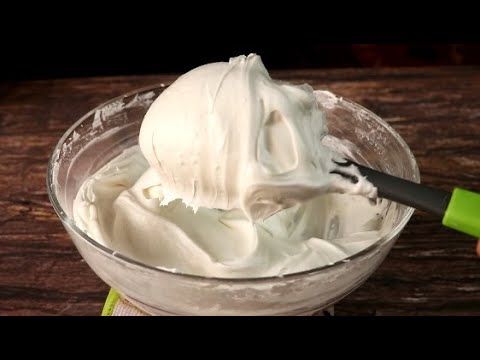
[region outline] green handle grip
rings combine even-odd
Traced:
[[[443,225],[461,232],[480,238],[480,194],[459,188],[455,188],[449,202],[442,221]]]

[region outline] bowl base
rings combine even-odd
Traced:
[[[116,307],[120,308],[116,311],[114,310],[112,314],[114,316],[181,316],[184,314],[178,314],[166,311],[162,309],[152,307],[139,301],[127,296],[121,295]],[[323,309],[317,309],[299,313],[295,314],[295,316],[334,316],[334,304]],[[272,316],[286,316],[290,315],[288,314],[277,313],[279,314],[272,314]]]

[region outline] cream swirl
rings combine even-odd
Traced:
[[[266,220],[253,223],[238,209],[229,211],[201,208],[195,213],[180,200],[171,201],[168,205],[162,206],[162,187],[157,185],[161,181],[156,170],[150,167],[137,146],[127,150],[107,164],[84,182],[75,199],[73,209],[76,224],[98,242],[123,254],[149,265],[183,273],[225,278],[274,276],[306,270],[336,262],[372,244],[391,229],[392,219],[385,219],[387,208],[385,201],[372,206],[364,197],[341,194],[327,194],[277,213]]]

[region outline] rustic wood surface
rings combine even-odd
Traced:
[[[176,77],[172,75],[49,80],[0,83],[0,315],[99,315],[109,288],[83,262],[63,228],[48,200],[45,183],[47,160],[54,146],[66,129],[85,112],[96,105],[130,90],[157,83],[170,84]],[[337,94],[360,103],[386,119],[407,141],[418,160],[423,182],[446,189],[455,185],[480,190],[480,67],[446,67],[438,68],[303,70],[273,72],[275,77],[296,82],[308,82],[315,88],[329,89]],[[386,260],[379,269],[363,286],[336,305],[336,315],[480,315],[480,260],[475,256],[473,239],[441,227],[434,217],[417,212]]]

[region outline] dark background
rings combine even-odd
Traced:
[[[101,2],[28,2],[6,2],[7,9],[2,8],[0,24],[0,79],[26,80],[44,78],[170,73],[182,73],[199,65],[253,52],[261,55],[267,69],[371,67],[458,65],[480,65],[480,41],[478,27],[477,10],[472,5],[462,4],[459,0],[452,6],[437,5],[434,12],[429,4],[424,10],[417,1],[413,7],[404,2],[400,4],[367,5],[363,3],[334,6],[321,1],[318,7],[292,2],[279,6],[260,6],[259,2],[247,5],[224,2],[211,8],[204,2],[157,2],[157,9],[151,4],[113,2],[109,4]]]
[[[0,79],[26,80],[31,79],[143,74],[150,73],[181,73],[202,64],[217,61],[226,61],[229,57],[255,52],[261,55],[267,69],[311,68],[380,67],[452,65],[480,65],[480,47],[479,43],[455,44],[416,43],[388,44],[335,44],[313,43],[283,44],[279,43],[271,44],[200,43],[164,42],[152,39],[150,44],[144,40],[135,41],[135,37],[129,37],[125,44],[120,39],[88,41],[78,38],[64,40],[60,38],[52,39],[48,35],[23,46],[17,41],[4,59],[0,72]]]

